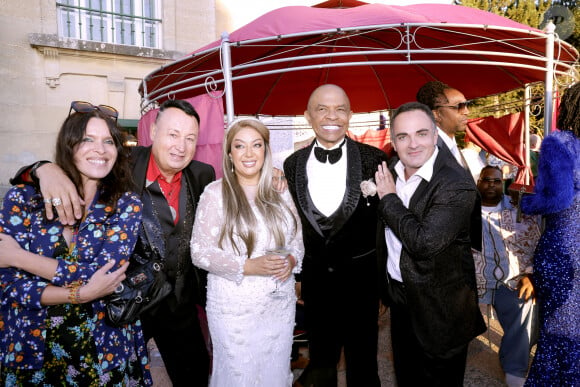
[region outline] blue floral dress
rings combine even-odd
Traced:
[[[47,221],[44,216],[42,198],[31,186],[16,186],[6,194],[0,218],[0,232],[11,235],[27,250],[58,259],[58,267],[53,279],[49,281],[14,268],[0,269],[0,358],[1,362],[0,383],[7,386],[20,385],[123,386],[152,385],[145,343],[140,322],[117,328],[105,324],[105,304],[101,299],[85,304],[40,305],[40,296],[47,285],[66,286],[76,281],[87,281],[95,271],[112,258],[120,265],[128,260],[136,241],[141,218],[141,202],[136,195],[127,192],[118,200],[115,208],[99,203],[97,196],[76,234],[76,247],[71,254],[62,233],[63,229],[58,221]]]

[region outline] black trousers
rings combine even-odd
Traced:
[[[141,316],[146,340],[154,339],[174,387],[190,387],[207,386],[210,370],[210,362],[206,344],[201,328],[196,305],[190,304],[182,306],[176,311],[171,311],[164,301],[154,313]]]
[[[309,344],[309,363],[299,380],[305,387],[337,387],[337,364],[340,359],[341,351],[344,350],[346,365],[347,386],[380,387],[380,380],[378,375],[377,356],[378,328],[378,292],[376,288],[375,274],[369,264],[363,268],[352,265],[347,273],[353,277],[328,274],[310,291],[305,299],[305,313],[306,327]],[[306,285],[303,281],[303,293]]]
[[[411,320],[411,314],[406,302],[404,284],[390,279],[389,293],[391,300],[390,310],[391,316],[391,335],[396,378],[399,387],[416,387],[425,386],[434,387],[439,386],[444,387],[463,386],[464,377],[467,355],[467,345],[456,354],[450,357],[440,358],[426,353],[420,345],[414,332]]]

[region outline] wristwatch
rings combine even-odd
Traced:
[[[33,183],[38,186],[39,182],[38,178],[36,174],[36,170],[41,166],[47,163],[51,162],[46,160],[41,160],[33,164],[29,171],[29,175]]]

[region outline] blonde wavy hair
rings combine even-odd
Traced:
[[[248,258],[253,254],[257,237],[257,232],[269,232],[275,241],[277,246],[285,246],[284,230],[291,226],[294,233],[296,233],[297,224],[296,219],[292,216],[292,224],[287,224],[286,213],[294,214],[282,199],[279,193],[274,190],[272,180],[273,171],[272,157],[270,145],[270,134],[268,128],[257,119],[249,118],[235,121],[228,127],[223,147],[222,170],[223,168],[222,191],[225,220],[222,226],[219,239],[219,247],[223,249],[223,243],[226,239],[230,242],[237,254],[241,254],[241,249],[236,243],[234,235],[238,236],[245,244]],[[262,167],[256,196],[254,202],[260,215],[265,219],[266,230],[256,230],[257,220],[233,169],[233,163],[230,157],[232,143],[234,138],[239,131],[246,128],[256,129],[264,141],[264,163]]]

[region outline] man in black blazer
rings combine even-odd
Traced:
[[[198,200],[206,185],[215,180],[215,170],[209,165],[193,160],[199,129],[199,115],[187,101],[171,100],[161,104],[156,120],[151,129],[152,147],[131,147],[131,158],[136,192],[140,192],[143,205],[143,223],[135,250],[157,249],[164,258],[164,269],[174,289],[158,306],[140,316],[146,340],[153,337],[159,349],[169,376],[174,386],[207,386],[209,373],[209,356],[198,316],[198,305],[204,305],[206,273],[192,265],[190,253],[190,243],[193,221]],[[58,166],[49,163],[38,168],[32,168],[32,178],[40,180],[40,187],[45,197],[61,198],[62,204],[56,208],[61,219],[67,218],[64,211],[68,207],[68,218],[75,218],[71,211],[75,206],[80,209],[80,199],[73,185]],[[143,227],[149,228],[147,234]]]
[[[478,306],[473,259],[470,246],[470,216],[477,198],[472,179],[455,160],[447,148],[437,146],[437,131],[432,111],[424,104],[414,102],[403,105],[396,110],[391,121],[391,138],[399,159],[389,172],[385,163],[376,172],[377,190],[380,198],[379,214],[385,225],[385,243],[379,244],[381,257],[386,259],[386,271],[391,318],[392,340],[395,370],[398,386],[463,386],[468,343],[475,337],[485,331],[485,325]]]
[[[418,91],[416,97],[418,102],[425,104],[431,109],[437,126],[438,135],[437,142],[439,148],[446,147],[450,152],[459,165],[461,165],[470,176],[479,171],[470,171],[467,163],[461,151],[458,147],[455,136],[458,133],[466,132],[469,112],[469,102],[459,90],[439,81],[431,81],[424,84]],[[471,217],[471,239],[472,247],[478,251],[481,251],[482,230],[481,221],[481,198],[476,188],[477,198]],[[473,181],[474,187],[477,182]]]
[[[289,156],[283,165],[289,188],[301,218],[305,250],[300,283],[305,310],[305,320],[309,343],[310,362],[300,379],[298,385],[324,387],[337,385],[337,365],[343,347],[346,361],[347,384],[351,386],[380,387],[377,368],[378,310],[379,305],[376,245],[377,227],[377,195],[361,191],[361,183],[373,178],[378,165],[387,159],[386,154],[377,148],[354,141],[345,137],[352,114],[349,100],[344,90],[335,85],[326,84],[319,87],[311,94],[305,114],[317,137],[313,143]]]

